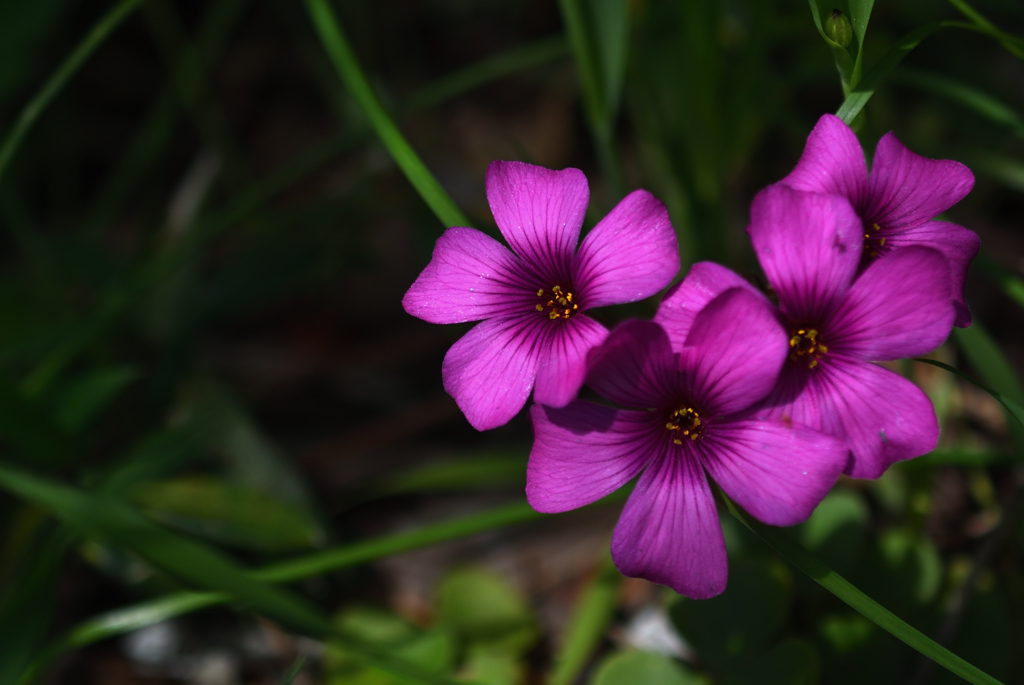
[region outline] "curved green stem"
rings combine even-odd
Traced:
[[[469,226],[469,221],[433,176],[399,130],[376,96],[367,80],[334,12],[327,0],[306,0],[306,5],[312,22],[330,59],[346,87],[370,121],[387,150],[426,203],[445,226]]]
[[[817,559],[780,529],[763,524],[750,516],[719,491],[720,498],[734,517],[777,551],[791,563],[834,595],[868,619],[923,655],[974,685],[1002,685],[999,681],[962,659],[915,629],[869,597]]]
[[[92,29],[52,75],[37,94],[23,109],[16,123],[5,139],[0,151],[0,179],[25,136],[48,105],[94,51],[106,38],[143,0],[122,0],[116,6],[96,23]]]

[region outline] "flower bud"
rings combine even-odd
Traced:
[[[824,27],[824,31],[827,37],[844,48],[848,46],[852,40],[853,34],[852,25],[845,15],[839,9],[834,9],[831,15],[825,22]]]

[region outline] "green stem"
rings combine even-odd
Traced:
[[[606,555],[595,577],[584,590],[577,603],[556,659],[554,671],[548,685],[570,685],[576,681],[602,639],[614,613],[622,577],[612,562],[610,555]]]
[[[0,150],[0,178],[1,178],[23,139],[45,109],[62,88],[113,30],[144,0],[122,0],[116,6],[96,23],[91,30],[54,73],[30,102],[23,109],[17,122],[7,136]]]
[[[329,57],[346,87],[368,118],[387,150],[423,199],[445,226],[468,226],[469,222],[453,201],[436,180],[406,140],[378,100],[365,76],[337,18],[327,0],[306,0],[306,6],[313,24]]]
[[[877,625],[933,661],[974,685],[1002,685],[1001,683],[932,640],[887,610],[818,560],[780,529],[765,525],[750,516],[719,491],[720,498],[734,517],[777,551],[791,563],[834,595]]]

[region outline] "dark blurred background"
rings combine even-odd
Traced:
[[[257,564],[520,501],[532,433],[525,416],[487,434],[472,430],[441,386],[441,359],[468,326],[433,326],[406,315],[399,303],[444,229],[395,166],[333,71],[302,3],[276,0],[149,0],[100,47],[37,122],[0,181],[0,395],[17,394],[54,424],[65,448],[35,445],[21,413],[0,420],[5,460],[66,483],[115,493],[165,525],[220,546],[246,564]],[[496,234],[484,194],[484,169],[496,158],[585,171],[593,194],[585,231],[632,188],[646,187],[669,206],[685,265],[711,258],[759,281],[744,229],[752,195],[791,170],[817,117],[840,106],[843,95],[832,58],[802,2],[635,0],[629,4],[628,54],[614,138],[624,180],[617,190],[599,162],[557,2],[529,0],[343,0],[335,9],[377,93],[417,151],[476,227]],[[895,468],[878,483],[841,482],[820,521],[801,530],[804,541],[890,608],[1007,682],[1021,682],[1024,528],[1018,514],[1019,464],[1001,408],[991,397],[938,370],[897,366],[927,388],[944,424],[940,452]],[[1024,369],[1024,318],[1012,287],[1024,267],[1024,61],[984,34],[948,28],[923,41],[886,80],[855,125],[867,153],[890,130],[919,155],[962,160],[976,172],[977,186],[947,217],[980,233],[984,262],[968,279],[967,301],[1017,374]],[[502,595],[532,628],[488,672],[464,633],[445,666],[495,683],[542,682],[579,591],[599,566],[618,512],[614,504],[478,535],[307,580],[296,588],[367,635],[452,625],[443,589],[483,583],[485,595]],[[42,676],[50,683],[277,683],[299,653],[310,656],[296,683],[393,683],[243,610],[212,609],[64,654]],[[784,566],[772,553],[727,521],[733,575],[784,598],[771,634],[746,643],[802,668],[786,682],[954,682]],[[32,556],[65,531],[40,510],[2,493],[0,579],[8,596],[38,593],[38,643],[93,615],[176,588],[178,582],[104,540],[74,538],[44,561]],[[688,682],[753,682],[730,666],[745,653],[700,638],[706,625],[741,609],[681,601],[642,580],[626,582],[594,663],[631,646],[669,656]],[[36,91],[110,4],[93,0],[0,3],[0,130],[7,130]],[[930,21],[963,19],[952,5],[936,1],[876,5],[863,49],[868,69],[900,37]],[[1014,0],[988,0],[975,6],[998,27],[1018,37],[1024,33],[1024,7]],[[604,323],[653,314],[657,300],[597,312]],[[979,365],[947,343],[936,358],[982,375]]]

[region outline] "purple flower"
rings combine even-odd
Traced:
[[[779,316],[788,336],[788,354],[775,389],[759,406],[758,415],[808,426],[845,440],[851,453],[844,473],[859,478],[877,478],[894,462],[926,454],[938,443],[938,424],[932,405],[923,392],[906,379],[870,362],[903,358],[929,352],[944,341],[952,328],[954,312],[950,296],[949,263],[938,251],[917,245],[894,251],[875,260],[858,276],[862,240],[860,220],[845,197],[798,192],[780,184],[763,190],[754,200],[748,232],[766,275],[779,300]],[[681,286],[668,293],[656,317],[676,342],[692,323],[695,311],[716,294],[737,286],[753,293],[753,288],[734,273],[714,264],[697,264]]]
[[[638,190],[627,196],[588,234],[576,252],[589,193],[586,177],[577,169],[554,171],[523,163],[495,161],[489,166],[486,178],[487,197],[498,227],[513,250],[473,228],[449,228],[437,242],[431,261],[404,296],[403,305],[407,312],[432,323],[455,323],[484,320],[454,344],[445,357],[442,369],[443,384],[475,428],[484,430],[505,424],[523,407],[532,389],[536,402],[562,407],[575,397],[584,380],[587,352],[607,338],[608,329],[583,313],[590,308],[636,301],[658,292],[669,283],[679,269],[677,241],[665,207],[646,191]]]
[[[902,145],[891,131],[878,142],[869,176],[863,152],[853,131],[835,115],[827,114],[822,116],[808,138],[803,154],[795,169],[781,182],[797,190],[842,195],[850,200],[862,223],[863,246],[862,271],[874,260],[896,248],[914,245],[930,247],[942,253],[950,261],[952,284],[951,293],[956,311],[955,326],[965,327],[971,324],[971,315],[963,297],[964,283],[969,262],[978,254],[980,242],[977,234],[956,224],[931,220],[964,198],[974,186],[974,176],[967,167],[953,160],[932,160],[915,154]]]
[[[725,545],[707,475],[751,514],[770,525],[792,525],[806,518],[833,484],[847,461],[844,443],[815,431],[778,420],[753,420],[744,411],[771,391],[789,350],[786,335],[764,297],[736,287],[719,295],[697,314],[677,353],[665,330],[653,322],[629,321],[618,327],[592,356],[586,384],[625,410],[578,400],[563,408],[535,406],[530,410],[536,436],[527,471],[527,500],[537,511],[553,513],[573,509],[601,499],[643,472],[614,531],[611,549],[616,565],[624,574],[648,579],[695,598],[713,597],[725,589],[727,574]]]

